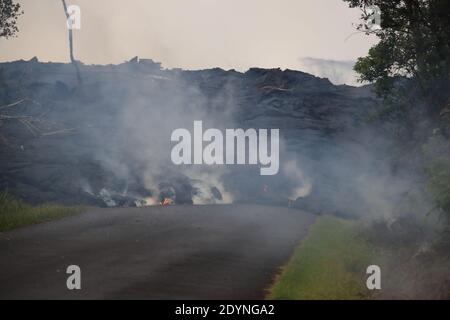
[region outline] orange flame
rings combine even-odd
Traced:
[[[165,199],[161,200],[160,204],[163,205],[168,205],[172,204],[172,200],[169,198],[163,198]]]

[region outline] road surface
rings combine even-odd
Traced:
[[[90,209],[83,214],[20,229],[0,234],[0,299],[262,299],[279,269],[289,258],[294,248],[305,235],[308,228],[314,220],[314,216],[302,211],[278,207],[251,205],[207,205],[203,206],[162,206],[142,208],[132,208]],[[66,270],[69,265],[78,265],[81,269],[81,290],[68,290],[66,284],[67,277]]]

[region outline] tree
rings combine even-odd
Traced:
[[[422,166],[427,175],[427,189],[434,199],[437,207],[446,213],[448,218],[448,230],[450,230],[450,99],[450,0],[344,0],[350,7],[362,9],[362,22],[357,29],[369,34],[374,33],[380,41],[370,49],[367,56],[359,58],[353,69],[359,73],[361,81],[374,82],[378,94],[384,98],[384,108],[377,118],[389,115],[388,120],[396,120],[394,125],[402,127],[398,145],[402,152],[412,154],[408,159],[420,158],[422,162]],[[381,28],[373,30],[365,26],[372,18],[368,9],[376,5],[381,12]],[[397,160],[399,165],[403,165],[407,160]],[[416,150],[421,146],[422,152]]]
[[[16,3],[12,0],[0,0],[0,37],[4,37],[7,38],[15,36],[18,30],[16,23],[18,18],[23,12],[21,8],[20,4]]]
[[[395,89],[394,83],[400,78],[410,78],[407,82],[411,87],[406,90],[410,94],[412,88],[417,89],[425,100],[431,114],[438,114],[449,98],[450,86],[450,1],[446,0],[344,0],[353,8],[360,8],[362,12],[362,22],[357,28],[367,33],[375,33],[380,41],[370,49],[367,56],[359,58],[354,68],[360,75],[360,80],[374,82],[380,95],[387,96]],[[365,28],[365,24],[371,17],[367,9],[376,5],[381,10],[381,29],[373,31]]]

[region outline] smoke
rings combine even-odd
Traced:
[[[303,172],[299,167],[294,160],[290,160],[284,164],[283,169],[286,176],[289,179],[294,182],[294,186],[293,186],[292,190],[288,196],[289,199],[294,201],[299,198],[303,198],[309,195],[311,191],[312,186],[311,182],[306,179]]]
[[[357,80],[358,77],[356,73],[353,69],[355,62],[353,61],[345,61],[325,59],[315,58],[309,57],[299,58],[299,60],[301,69],[307,72],[315,75],[319,77],[328,78],[332,83],[336,85],[340,85],[344,84],[354,86],[362,86]]]
[[[337,135],[329,142],[305,157],[303,170],[306,174],[306,179],[311,182],[310,192],[309,196],[296,202],[297,206],[321,213],[332,213],[342,216],[363,217],[373,221],[383,221],[389,224],[400,219],[407,217],[412,220],[431,225],[437,222],[432,216],[425,220],[426,214],[434,207],[424,188],[422,172],[416,169],[414,161],[402,160],[398,145],[394,142],[391,135],[378,126],[362,122],[360,126],[343,132]]]
[[[120,205],[151,205],[160,203],[163,199],[168,198],[175,203],[197,204],[243,202],[266,202],[284,205],[308,194],[311,185],[295,160],[295,155],[283,148],[285,152],[281,156],[280,173],[272,177],[261,177],[259,173],[259,165],[174,165],[170,158],[171,146],[170,137],[173,130],[180,128],[192,129],[195,120],[202,120],[206,128],[245,128],[245,124],[241,121],[243,109],[236,100],[240,93],[241,88],[234,83],[234,77],[228,72],[219,69],[201,72],[193,72],[163,71],[160,76],[147,76],[144,81],[130,81],[110,80],[101,86],[97,94],[102,98],[90,107],[96,111],[104,109],[105,114],[96,120],[92,110],[86,110],[95,128],[92,138],[96,147],[93,157],[110,177],[100,181],[87,183],[92,177],[83,177],[83,190],[100,198],[109,206]],[[127,68],[139,67],[148,62],[142,60],[135,64],[126,64]],[[266,184],[269,189],[265,192],[261,191]],[[204,87],[205,83],[212,88]],[[125,202],[124,198],[131,197]]]
[[[239,202],[262,203],[303,208],[315,213],[333,213],[345,216],[366,216],[392,220],[401,215],[421,216],[430,209],[430,203],[415,186],[420,177],[409,167],[393,170],[389,160],[395,150],[388,136],[381,130],[367,126],[363,119],[373,110],[376,102],[367,87],[359,88],[334,86],[327,81],[301,72],[275,69],[252,69],[245,73],[216,69],[197,71],[161,70],[159,65],[150,60],[142,59],[114,66],[80,66],[84,84],[77,87],[72,68],[63,64],[42,64],[35,61],[15,63],[4,67],[5,77],[31,69],[35,72],[24,85],[27,95],[40,102],[27,112],[47,115],[47,119],[76,129],[76,134],[65,137],[38,139],[35,146],[25,146],[25,150],[39,149],[44,160],[50,163],[55,159],[72,167],[59,176],[60,184],[55,188],[53,199],[63,196],[77,194],[102,204],[111,206],[154,205],[167,198],[178,204],[195,204]],[[170,156],[172,145],[170,139],[172,131],[179,128],[193,129],[193,122],[201,119],[205,128],[280,129],[280,170],[275,176],[260,176],[260,165],[173,165]],[[27,194],[36,194],[34,187]],[[409,209],[404,203],[411,203]]]
[[[95,105],[91,106],[92,110],[85,110],[89,115],[90,126],[94,128],[91,137],[95,146],[93,157],[110,178],[94,182],[91,176],[83,177],[82,189],[89,194],[95,194],[109,206],[120,205],[115,197],[131,197],[139,201],[139,205],[159,203],[164,198],[170,198],[176,203],[192,203],[196,204],[215,203],[232,203],[233,196],[222,184],[221,177],[229,169],[219,166],[189,166],[172,164],[170,154],[172,146],[170,140],[172,131],[178,128],[192,129],[194,120],[202,120],[208,127],[223,128],[233,128],[237,126],[235,118],[236,112],[236,104],[233,100],[233,90],[226,82],[221,84],[220,91],[211,95],[189,81],[189,76],[196,77],[196,72],[189,73],[187,77],[181,77],[178,72],[165,71],[166,76],[147,76],[137,81],[109,80],[101,86],[96,95],[101,97],[100,101],[96,98]],[[142,59],[137,65],[129,64],[126,68],[141,67],[151,63]],[[99,118],[95,117],[100,108],[105,113]]]
[[[222,182],[221,181],[221,174],[214,173],[210,172],[203,172],[199,173],[191,172],[187,174],[192,178],[193,185],[197,190],[196,194],[193,197],[193,204],[228,204],[233,202],[233,196],[231,192],[227,191]]]

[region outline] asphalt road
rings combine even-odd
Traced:
[[[210,205],[204,206],[162,206],[143,208],[90,209],[84,214],[0,234],[0,299],[241,299],[262,299],[265,295],[265,290],[272,282],[279,269],[289,258],[294,248],[305,235],[308,228],[314,220],[314,216],[304,212],[287,208],[252,205]],[[81,290],[68,290],[66,286],[66,268],[73,264],[81,267]]]

